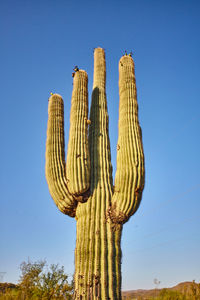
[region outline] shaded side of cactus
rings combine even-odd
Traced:
[[[65,165],[64,140],[64,125],[63,102],[62,97],[54,93],[49,100],[49,113],[46,148],[46,176],[51,195],[59,209],[66,214],[77,219],[77,234],[75,254],[75,272],[74,276],[75,286],[74,298],[82,300],[104,299],[121,300],[121,240],[122,226],[136,211],[140,203],[144,184],[144,158],[141,131],[138,120],[138,110],[133,59],[129,56],[123,56],[119,63],[119,92],[120,96],[119,115],[119,132],[117,150],[117,169],[115,179],[115,185],[113,186],[111,158],[108,124],[108,118],[106,92],[106,73],[105,54],[103,48],[96,48],[94,52],[94,73],[92,99],[90,114],[90,121],[88,121],[88,106],[87,75],[85,71],[79,70],[74,74],[70,121],[70,128],[67,161]]]

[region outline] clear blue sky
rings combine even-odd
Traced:
[[[45,148],[48,98],[51,91],[62,95],[65,102],[65,119],[66,147],[68,139],[70,104],[72,89],[72,69],[76,65],[88,71],[89,81],[89,95],[91,96],[93,73],[93,47],[105,47],[107,64],[107,93],[113,169],[115,173],[118,117],[118,62],[125,49],[134,52],[140,121],[142,129],[146,164],[146,183],[141,206],[137,212],[124,227],[122,242],[123,259],[122,264],[123,289],[152,288],[154,278],[160,279],[162,287],[173,286],[179,282],[193,280],[200,281],[200,216],[200,141],[199,137],[200,125],[200,34],[200,2],[193,0],[114,0],[107,1],[27,0],[1,0],[0,5],[0,49],[1,115],[0,119],[1,133],[1,165],[0,180],[1,184],[0,209],[0,271],[5,271],[4,281],[17,282],[20,273],[19,264],[29,257],[33,261],[45,258],[48,263],[58,263],[64,266],[66,272],[72,275],[74,271],[74,253],[76,234],[76,221],[60,213],[51,199],[45,178]]]

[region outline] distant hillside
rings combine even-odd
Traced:
[[[16,289],[18,286],[16,284],[10,283],[0,283],[0,293],[4,293],[8,290]]]
[[[125,300],[146,300],[158,297],[161,293],[161,296],[165,291],[169,293],[170,291],[179,293],[186,295],[189,299],[197,299],[200,300],[200,284],[193,282],[183,282],[171,288],[159,289],[144,290],[142,289],[135,290],[125,291],[122,292],[122,299]],[[196,298],[191,297],[195,295],[196,293]],[[174,298],[168,298],[171,299],[176,299]]]

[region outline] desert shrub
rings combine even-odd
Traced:
[[[4,284],[4,289],[0,289],[0,300],[57,300],[72,300],[73,284],[68,282],[68,275],[65,274],[63,265],[61,268],[58,264],[52,264],[49,268],[44,260],[33,262],[29,261],[27,262],[22,262],[20,266],[21,274],[19,284],[14,287],[10,288]]]

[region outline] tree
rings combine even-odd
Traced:
[[[56,265],[52,264],[49,271],[48,272],[43,274],[41,278],[42,282],[43,292],[43,297],[48,300],[53,299],[58,299],[61,297],[64,299],[71,299],[72,286],[68,284],[67,280],[68,276],[64,273],[64,267],[59,268],[58,264]]]
[[[72,289],[73,291],[72,285],[68,283],[68,276],[65,274],[63,265],[61,268],[58,264],[53,264],[48,268],[45,260],[41,260],[36,262],[31,262],[29,259],[28,262],[22,262],[20,267],[22,274],[20,278],[19,287],[20,292],[21,296],[21,299],[25,300],[34,299],[42,299],[46,300],[55,299],[72,299]],[[43,269],[46,268],[46,270]]]
[[[20,290],[24,299],[30,299],[34,297],[38,297],[40,296],[42,291],[41,278],[41,274],[46,263],[46,261],[39,261],[32,263],[28,258],[28,262],[23,261],[20,265],[21,274],[19,282]]]

